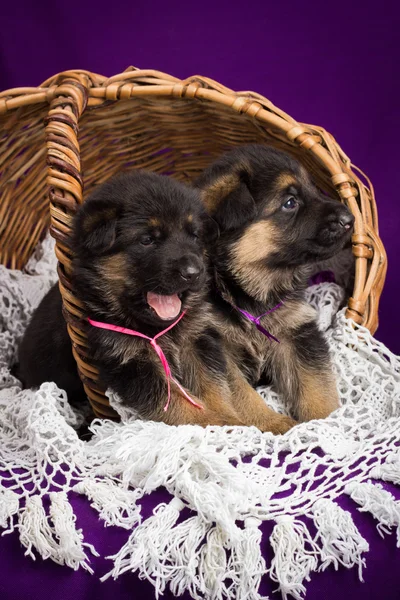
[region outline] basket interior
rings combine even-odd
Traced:
[[[44,121],[48,111],[48,103],[39,105],[26,106],[0,116],[0,177],[1,185],[0,208],[0,262],[10,268],[22,268],[30,257],[43,232],[47,229],[50,220],[46,182],[46,147]]]
[[[117,172],[137,168],[142,168],[169,175],[179,180],[189,182],[196,178],[207,165],[218,156],[232,147],[249,143],[266,143],[285,150],[295,156],[312,172],[317,184],[326,192],[338,197],[329,176],[313,157],[293,145],[280,132],[264,129],[253,119],[219,104],[193,99],[177,99],[152,96],[148,98],[133,98],[105,104],[85,111],[80,121],[79,134],[85,195],[91,192],[93,188]]]

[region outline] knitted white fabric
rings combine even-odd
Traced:
[[[83,541],[85,533],[75,527],[75,516],[67,496],[71,490],[85,495],[107,525],[124,527],[132,532],[127,542],[111,560],[109,576],[116,578],[128,571],[136,571],[154,584],[157,596],[168,586],[177,595],[188,589],[193,598],[234,599],[260,599],[257,589],[263,575],[275,581],[284,597],[302,598],[305,592],[304,582],[318,569],[358,566],[360,579],[368,545],[357,530],[350,514],[338,506],[335,499],[345,492],[359,505],[373,514],[381,534],[400,533],[400,503],[373,478],[400,484],[400,360],[366,331],[345,318],[343,311],[336,312],[344,296],[338,284],[313,285],[307,292],[310,303],[319,310],[319,325],[327,336],[336,368],[342,405],[330,418],[299,425],[282,437],[260,432],[255,428],[178,426],[136,420],[119,406],[118,399],[110,392],[110,400],[123,417],[123,423],[95,420],[91,426],[95,436],[88,442],[80,441],[75,431],[84,417],[71,409],[64,392],[51,382],[43,384],[39,391],[22,390],[19,382],[10,374],[17,346],[34,308],[56,278],[56,265],[51,238],[45,238],[23,273],[0,268],[0,527],[19,530],[20,541],[32,558],[37,554],[73,568],[90,569],[88,551],[96,555],[96,550]],[[149,519],[141,519],[140,499],[163,485],[175,498],[168,504],[160,504]],[[275,556],[269,565],[262,556],[260,524],[264,519],[275,522],[270,541]],[[284,402],[267,387],[259,391],[271,407],[285,413]],[[194,515],[176,524],[184,506],[191,508]],[[51,503],[48,513],[42,500],[47,494]],[[306,523],[313,520],[313,538]]]

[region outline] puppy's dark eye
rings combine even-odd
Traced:
[[[153,244],[154,243],[154,239],[150,236],[148,235],[142,236],[140,243],[144,246],[148,246]]]
[[[198,233],[194,232],[190,232],[190,236],[196,241],[200,238],[199,237]]]
[[[296,209],[298,207],[299,203],[297,199],[294,197],[292,196],[288,198],[282,206],[282,209],[285,211],[292,211]]]

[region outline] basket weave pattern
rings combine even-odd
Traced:
[[[196,76],[183,81],[156,71],[131,69],[110,78],[83,71],[70,71],[56,75],[37,88],[20,88],[0,93],[0,262],[11,268],[22,268],[48,227],[56,241],[58,271],[66,321],[80,375],[95,412],[99,416],[114,416],[89,356],[81,307],[70,284],[72,254],[69,245],[73,216],[80,205],[95,186],[122,170],[143,168],[170,175],[182,181],[190,182],[215,158],[231,147],[246,143],[266,143],[293,154],[311,173],[318,186],[324,191],[346,203],[356,219],[352,241],[355,260],[354,290],[348,304],[347,315],[374,332],[378,324],[378,305],[386,273],[386,254],[378,232],[377,208],[371,183],[351,162],[328,132],[319,127],[298,123],[263,97],[253,92],[234,92],[207,78]]]

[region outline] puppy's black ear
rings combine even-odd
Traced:
[[[244,182],[240,182],[239,187],[226,196],[219,204],[213,217],[220,227],[222,231],[231,231],[240,228],[253,220],[256,214],[256,207],[255,202],[247,186]]]
[[[83,251],[95,254],[103,254],[110,250],[114,244],[116,239],[117,222],[120,215],[120,207],[110,202],[110,200],[96,199],[89,199],[80,209],[75,218],[75,224],[74,247]]]
[[[247,176],[234,173],[229,173],[216,178],[208,184],[205,184],[202,189],[202,198],[207,210],[210,215],[217,223],[221,232],[232,231],[241,227],[252,221],[256,215],[256,205],[246,182]]]
[[[205,243],[209,244],[213,244],[218,238],[220,234],[219,227],[216,221],[211,217],[207,214],[204,214],[202,218],[203,229],[202,236]]]

